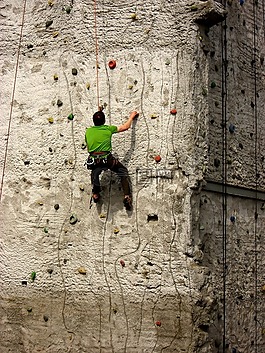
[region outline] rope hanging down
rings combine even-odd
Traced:
[[[96,80],[97,96],[97,100],[98,110],[100,110],[99,97],[99,70],[98,53],[98,45],[97,28],[97,4],[96,0],[94,0],[94,22],[95,26],[94,27],[95,31],[94,32],[95,36],[95,40],[96,58]]]
[[[11,102],[10,107],[9,120],[8,124],[7,139],[5,150],[2,175],[0,189],[0,203],[2,199],[3,186],[4,182],[5,171],[7,159],[8,146],[11,127],[12,115],[13,109],[13,105],[15,93],[16,82],[17,78],[18,68],[20,53],[21,45],[23,30],[26,7],[26,4],[27,0],[25,0],[24,3],[22,16],[21,29],[20,33],[18,49],[16,65],[15,70],[15,74],[13,86]]]

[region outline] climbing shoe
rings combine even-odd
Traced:
[[[126,209],[127,210],[131,210],[132,208],[132,197],[128,195],[126,196],[125,196],[123,201],[124,205],[124,206]]]

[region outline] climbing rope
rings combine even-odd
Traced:
[[[98,51],[99,53],[98,47],[98,43],[97,26],[97,2],[98,1],[94,0],[94,28],[95,42],[96,60],[96,80],[97,96],[97,100],[98,110],[100,110],[99,97],[99,68]]]
[[[226,166],[227,158],[227,131],[226,127],[227,121],[227,62],[227,22],[225,18],[223,27],[222,28],[221,38],[222,42],[222,220],[223,225],[222,229],[223,265],[223,353],[225,353],[226,349],[226,286],[227,264],[227,164]],[[224,5],[226,8],[226,0],[224,0]]]
[[[13,86],[12,93],[10,108],[9,118],[7,136],[7,141],[6,143],[4,156],[3,167],[1,182],[0,189],[0,203],[2,199],[3,186],[7,159],[10,132],[11,130],[11,123],[12,119],[13,107],[15,92],[17,77],[18,72],[18,68],[20,53],[22,39],[24,23],[26,7],[27,0],[24,0],[24,3],[22,17],[21,28],[18,47],[17,58],[15,70],[15,74]]]

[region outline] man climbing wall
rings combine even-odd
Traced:
[[[132,193],[127,168],[112,155],[112,143],[111,145],[112,134],[128,130],[131,126],[132,122],[138,115],[137,111],[133,111],[126,122],[122,125],[118,127],[113,125],[105,125],[105,114],[101,111],[94,113],[93,118],[94,126],[90,127],[86,129],[85,138],[89,154],[88,163],[87,162],[88,169],[91,169],[92,198],[95,203],[99,202],[101,188],[99,179],[101,172],[108,169],[115,172],[120,177],[124,194],[124,198],[123,202],[126,209],[131,211],[132,205]]]

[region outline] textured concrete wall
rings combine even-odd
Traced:
[[[201,239],[206,237],[200,225],[212,215],[206,204],[200,208],[200,185],[206,174],[209,179],[222,180],[221,172],[212,167],[214,158],[222,159],[218,145],[223,144],[219,129],[212,130],[215,123],[209,123],[212,113],[216,122],[221,119],[220,109],[212,110],[215,100],[221,101],[221,25],[213,27],[205,33],[205,19],[199,26],[195,21],[206,2],[179,1],[132,3],[124,1],[98,2],[97,22],[99,53],[99,78],[100,102],[104,107],[109,123],[119,125],[125,121],[130,111],[137,109],[141,115],[131,130],[113,137],[114,152],[129,169],[133,187],[133,212],[126,212],[122,206],[122,193],[116,176],[106,172],[102,178],[102,203],[89,209],[91,191],[89,173],[83,166],[86,156],[84,145],[84,129],[91,124],[91,116],[97,108],[94,2],[74,1],[70,13],[64,2],[27,1],[21,36],[23,4],[19,1],[1,3],[1,67],[2,71],[1,106],[1,171],[5,165],[1,206],[2,235],[1,240],[1,343],[3,352],[113,352],[217,352],[222,350],[222,289],[220,283],[222,269],[214,264],[220,260],[222,250],[219,217],[221,205],[219,198],[214,198],[213,222],[220,232],[211,236],[205,255]],[[235,2],[227,8],[229,21],[236,21],[235,13],[243,17],[245,9]],[[249,331],[237,330],[238,340],[242,341],[241,352],[249,352]],[[116,60],[117,66],[113,71],[108,68],[108,60]],[[253,175],[253,163],[249,162],[247,174]],[[253,154],[253,143],[243,155]],[[156,155],[163,157],[158,165],[153,159]],[[248,213],[252,213],[254,205],[247,204]],[[261,330],[257,331],[262,353]],[[259,135],[261,154],[264,138]],[[243,224],[239,236],[246,236]],[[214,235],[218,238],[218,247],[214,247]],[[248,106],[249,115],[253,120],[252,107]],[[73,121],[67,118],[71,112],[75,115]],[[211,81],[216,81],[217,88],[211,88]],[[259,132],[264,124],[259,119]],[[177,115],[169,114],[176,107]],[[238,104],[244,99],[240,92]],[[58,99],[64,104],[58,108]],[[260,102],[260,112],[265,110]],[[237,127],[235,137],[241,132]],[[207,52],[207,45],[214,49]],[[246,90],[244,97],[251,97]],[[265,226],[259,223],[257,230]],[[243,254],[240,270],[244,264]],[[245,34],[242,28],[241,40]]]

